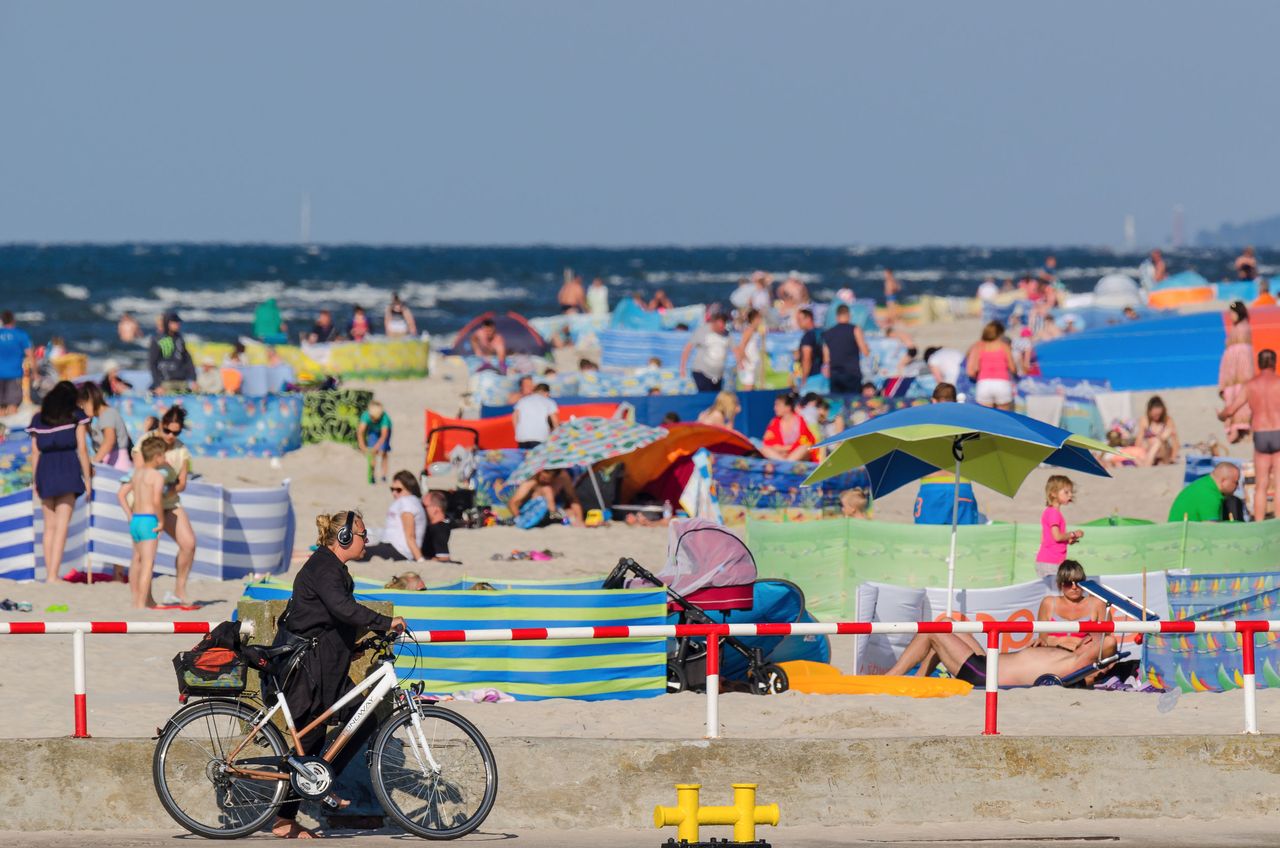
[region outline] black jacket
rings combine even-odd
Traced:
[[[161,383],[168,381],[194,382],[197,376],[194,364],[181,333],[171,335],[162,335],[152,339],[148,353],[148,364],[154,387],[158,388]]]
[[[317,646],[303,661],[299,672],[285,689],[291,711],[301,715],[313,715],[332,704],[349,686],[348,672],[357,635],[362,628],[377,631],[389,631],[392,619],[357,602],[353,596],[354,583],[345,564],[327,548],[320,548],[311,555],[295,579],[292,599],[280,625],[296,635],[318,638]]]

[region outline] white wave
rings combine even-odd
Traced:
[[[90,291],[87,287],[63,283],[56,286],[57,290],[66,298],[70,300],[82,301],[88,299],[90,295]]]
[[[899,281],[922,282],[936,282],[942,280],[946,271],[935,269],[921,269],[919,270],[895,270],[894,275]],[[864,269],[851,267],[845,269],[846,275],[853,279],[883,280],[884,274],[884,268]]]
[[[136,316],[162,312],[166,305],[154,299],[134,296],[121,296],[113,299],[107,304],[103,314],[112,319],[116,319],[127,312]]]
[[[493,278],[478,279],[446,280],[435,282],[407,282],[400,287],[399,292],[403,300],[412,306],[431,308],[444,301],[489,301],[529,297],[529,291],[523,287],[503,285]],[[386,304],[389,300],[389,292],[380,288],[378,304]]]
[[[14,316],[16,321],[21,322],[27,322],[34,323],[43,322],[46,316],[44,312],[37,310],[28,310],[26,311],[16,311]]]
[[[239,311],[222,311],[200,308],[193,308],[181,307],[176,310],[184,322],[231,323],[252,324],[254,317],[253,312]]]
[[[655,285],[679,284],[738,283],[743,279],[749,279],[756,269],[745,271],[716,272],[706,271],[654,271],[643,274],[645,282]],[[807,284],[819,283],[824,279],[821,274],[801,272],[796,271],[794,275],[801,281]],[[776,281],[782,281],[792,275],[792,269],[777,271],[769,271]]]
[[[407,281],[395,289],[363,283],[317,281],[291,286],[281,281],[254,281],[235,288],[189,290],[167,286],[153,287],[150,297],[124,296],[112,299],[101,312],[111,318],[117,318],[124,312],[147,315],[177,308],[186,321],[201,320],[222,322],[239,321],[247,313],[235,311],[256,306],[268,298],[275,298],[282,311],[289,314],[311,316],[320,308],[340,309],[358,305],[378,314],[390,301],[392,291],[398,291],[406,304],[413,308],[431,309],[442,303],[490,301],[528,297],[529,291],[523,287],[502,285],[494,278],[479,279],[455,279],[433,282]]]
[[[1124,274],[1130,276],[1137,276],[1137,266],[1097,266],[1099,267],[1071,268],[1058,268],[1055,275],[1061,280],[1076,279],[1087,279],[1095,281],[1110,274]]]
[[[286,290],[285,283],[278,281],[254,281],[241,288],[233,288],[206,290],[186,290],[168,287],[157,287],[151,290],[156,303],[166,307],[173,306],[219,308],[233,308],[258,304],[270,297],[279,297]]]
[[[921,282],[960,281],[971,281],[978,282],[990,278],[1000,281],[1009,278],[1016,279],[1030,270],[1040,270],[1026,267],[1013,268],[945,269],[927,269],[895,271],[895,276],[901,281]],[[1076,267],[1061,267],[1056,271],[1060,280],[1097,280],[1113,272],[1136,276],[1136,266],[1114,266]],[[883,268],[874,269],[850,267],[845,269],[847,276],[856,280],[882,280]]]

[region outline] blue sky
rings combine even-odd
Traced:
[[[1141,244],[1167,240],[1173,204],[1185,206],[1188,235],[1204,227],[1274,214],[1280,172],[1275,167],[1278,4],[1154,2],[989,3],[715,2],[346,3],[300,2],[190,4],[123,2],[7,2],[0,15],[0,241],[295,241],[301,195],[310,194],[315,241],[387,243],[736,244],[1119,244],[1124,214],[1135,214]]]

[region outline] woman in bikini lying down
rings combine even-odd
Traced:
[[[986,683],[985,650],[972,635],[961,633],[921,633],[914,637],[888,674],[902,676],[919,663],[924,673],[929,675],[938,661],[955,677],[982,688]],[[1001,654],[998,665],[998,686],[1031,686],[1041,675],[1050,674],[1064,677],[1098,660],[1099,650],[1096,634],[1088,634],[1082,638],[1074,650],[1052,647],[1029,647],[1013,653]]]

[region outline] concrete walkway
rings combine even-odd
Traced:
[[[1014,820],[1030,823],[1036,837],[1072,835],[1062,822],[1145,818],[1149,823],[1099,834],[1125,836],[1157,832],[1162,840],[1182,837],[1182,820],[1229,821],[1234,831],[1266,820],[1280,804],[1280,736],[1180,736],[1079,739],[991,737],[860,740],[721,740],[713,742],[539,738],[493,740],[499,776],[498,801],[484,827],[503,833],[576,833],[583,827],[616,827],[637,835],[634,845],[660,844],[651,826],[654,805],[675,803],[674,783],[701,783],[703,804],[727,804],[733,782],[759,783],[758,803],[779,803],[784,826],[908,828],[924,823],[944,827],[940,838],[977,835]],[[176,831],[158,802],[151,778],[153,740],[0,740],[0,830]]]
[[[1252,822],[1165,820],[1092,820],[1048,824],[990,823],[965,827],[958,834],[956,826],[931,825],[916,827],[796,827],[762,828],[759,835],[777,848],[890,848],[1074,848],[1243,848],[1275,845],[1275,824],[1259,819]],[[501,846],[517,848],[660,848],[671,830],[542,829],[509,831],[485,829],[454,843],[460,847]],[[176,830],[89,832],[80,831],[0,832],[0,844],[38,848],[56,848],[70,844],[92,845],[96,848],[152,848],[210,843]],[[368,832],[342,831],[329,836],[329,842],[363,848],[399,848],[414,844],[430,844],[388,831]],[[234,844],[278,845],[282,842],[262,833]],[[729,836],[728,829],[704,829],[703,838]]]

